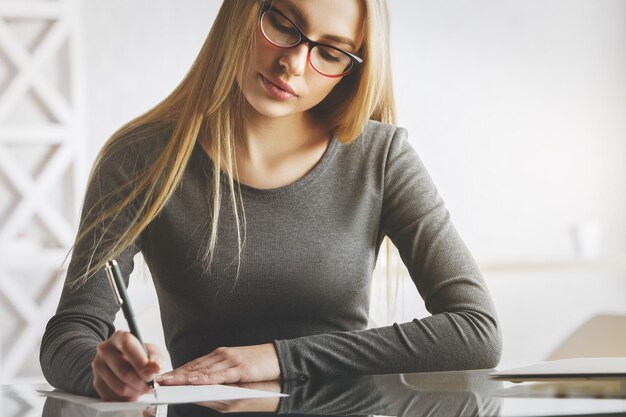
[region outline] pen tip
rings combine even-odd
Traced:
[[[150,385],[152,389],[152,391],[156,401],[158,402],[157,389],[156,391],[157,383],[156,385],[153,379],[151,382],[150,380]]]

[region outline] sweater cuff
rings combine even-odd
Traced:
[[[279,397],[279,403],[275,414],[292,414],[294,411],[294,393],[297,385],[297,381],[293,380],[285,380],[281,382],[281,393],[289,395],[286,397]]]
[[[291,348],[289,345],[287,340],[275,340],[274,343],[277,353],[281,372],[281,382],[292,380],[307,381],[308,377],[301,369],[297,369]]]

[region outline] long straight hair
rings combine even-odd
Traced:
[[[80,285],[105,266],[107,260],[116,257],[134,242],[162,210],[178,186],[197,141],[202,139],[210,151],[213,164],[209,202],[210,230],[208,243],[202,256],[203,268],[209,270],[217,243],[221,201],[221,174],[225,172],[236,225],[238,244],[237,277],[245,238],[245,213],[237,178],[235,142],[243,137],[245,99],[235,79],[251,56],[256,41],[258,20],[263,0],[225,0],[199,53],[187,74],[173,92],[151,109],[127,123],[114,133],[98,154],[90,175],[90,183],[113,152],[133,136],[151,137],[150,132],[162,130],[164,125],[173,126],[171,133],[164,148],[144,172],[130,173],[127,182],[109,193],[90,207],[84,207],[88,214],[83,219],[73,248],[83,267],[74,284]],[[355,71],[342,79],[325,99],[310,111],[341,143],[351,143],[362,133],[369,119],[390,123],[395,123],[395,107],[392,88],[389,48],[389,18],[385,0],[363,0],[365,5],[364,36],[362,46],[358,52],[365,62]],[[99,236],[94,247],[92,235],[100,230],[107,230],[114,221],[129,210],[133,213],[122,233],[111,236]],[[90,252],[77,253],[85,242]],[[114,202],[110,205],[111,196],[117,196]]]

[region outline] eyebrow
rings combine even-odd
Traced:
[[[324,39],[332,41],[337,42],[350,46],[353,50],[357,49],[355,43],[349,38],[337,35],[325,34],[319,39]],[[285,1],[281,3],[295,16],[295,19],[299,25],[303,26],[306,22],[298,8],[290,2]]]

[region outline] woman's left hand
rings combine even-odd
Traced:
[[[238,347],[221,347],[204,356],[194,360],[172,371],[159,375],[155,379],[160,385],[190,385],[226,384],[245,383],[278,380],[281,376],[277,353],[272,343],[259,345]]]

